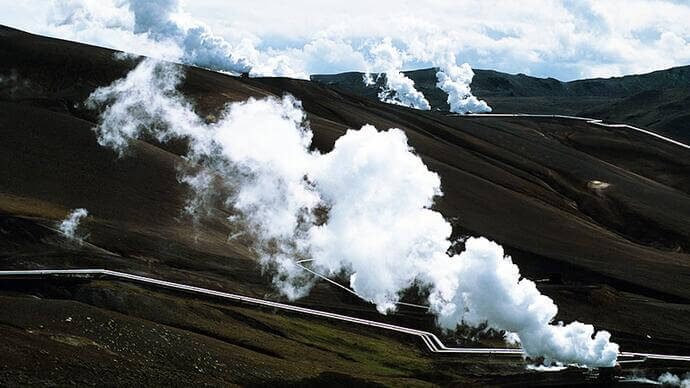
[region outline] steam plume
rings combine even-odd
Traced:
[[[690,373],[686,373],[683,377],[673,374],[669,372],[665,372],[656,380],[645,377],[634,377],[626,381],[632,382],[636,382],[649,385],[658,385],[674,387],[686,388],[690,388]]]
[[[619,347],[609,341],[610,334],[579,322],[552,324],[558,309],[550,298],[540,294],[532,281],[522,278],[517,267],[499,245],[484,238],[471,238],[466,241],[466,251],[449,257],[451,226],[439,213],[431,209],[435,197],[442,195],[440,177],[429,170],[409,146],[404,132],[398,129],[382,131],[367,125],[358,130],[350,130],[336,141],[332,151],[325,154],[309,151],[312,134],[305,122],[301,104],[292,97],[255,99],[227,105],[216,123],[206,124],[194,112],[191,106],[175,88],[181,77],[177,67],[145,60],[125,78],[94,92],[89,99],[91,106],[106,105],[96,130],[100,143],[122,151],[130,140],[148,132],[162,140],[177,137],[187,138],[190,143],[189,157],[200,165],[205,173],[217,177],[228,190],[225,202],[235,214],[229,221],[245,225],[245,230],[254,235],[262,261],[276,270],[274,284],[290,299],[298,298],[309,292],[314,280],[293,262],[309,257],[316,270],[331,275],[349,273],[351,287],[384,313],[392,311],[402,292],[414,284],[421,284],[429,289],[429,303],[441,326],[452,330],[461,324],[477,326],[485,323],[491,328],[516,333],[528,357],[544,357],[546,361],[593,366],[613,366]],[[209,188],[197,183],[202,199]]]
[[[180,0],[104,0],[96,2],[86,0],[54,1],[49,22],[52,29],[47,32],[62,38],[78,40],[154,57],[232,73],[248,72],[253,76],[285,76],[308,79],[310,73],[330,71],[329,64],[338,64],[348,70],[365,68],[367,74],[372,72],[385,73],[386,86],[379,94],[379,100],[425,110],[431,109],[427,99],[416,89],[413,81],[402,73],[403,66],[410,61],[421,60],[438,67],[438,87],[447,92],[451,111],[461,113],[490,111],[488,105],[471,95],[470,86],[473,74],[468,64],[456,65],[453,45],[448,44],[444,33],[439,31],[426,32],[422,30],[417,34],[426,36],[424,44],[417,44],[421,37],[404,38],[402,48],[396,48],[388,37],[375,44],[355,48],[351,43],[323,32],[304,46],[278,50],[270,48],[259,50],[256,45],[260,43],[259,38],[237,37],[231,42],[217,35],[206,25],[194,19],[183,10]],[[365,76],[365,82],[373,82],[370,76]]]
[[[419,60],[431,62],[437,70],[437,86],[448,94],[447,102],[450,106],[450,111],[461,114],[470,113],[490,112],[492,110],[485,101],[481,101],[472,95],[470,87],[474,74],[469,64],[465,63],[458,65],[454,47],[457,47],[447,33],[433,25],[421,24],[413,20],[408,20],[409,26],[417,32],[406,42],[408,55]]]
[[[421,92],[417,91],[414,86],[414,82],[403,74],[400,70],[403,64],[403,55],[398,49],[393,46],[390,38],[386,38],[371,49],[371,53],[374,57],[374,62],[371,69],[367,71],[364,77],[365,84],[369,86],[375,83],[370,73],[373,72],[384,73],[386,84],[385,89],[381,90],[378,96],[380,100],[384,102],[397,104],[423,110],[430,110],[430,104]]]
[[[464,114],[469,112],[474,113],[491,112],[492,110],[485,101],[480,100],[471,93],[470,87],[474,74],[469,64],[465,63],[461,65],[457,65],[455,55],[448,52],[448,60],[438,63],[439,69],[437,73],[437,86],[448,94],[447,102],[450,106],[450,111],[457,113]]]
[[[63,38],[76,39],[151,56],[172,60],[216,70],[234,72],[245,72],[251,70],[247,59],[236,54],[237,50],[221,37],[214,35],[208,26],[193,19],[183,11],[179,0],[132,0],[126,1],[104,0],[96,2],[84,0],[53,2],[49,22],[53,27],[52,33]]]
[[[207,26],[192,19],[182,12],[179,0],[130,0],[129,9],[134,13],[134,34],[146,33],[155,40],[172,40],[183,49],[182,59],[183,62],[212,69],[239,72],[247,72],[251,69],[246,59],[234,55],[232,47],[222,38],[213,34]]]
[[[398,104],[420,109],[429,110],[430,106],[423,94],[415,89],[414,82],[401,72],[405,60],[421,60],[431,62],[437,69],[437,87],[448,94],[447,100],[451,111],[459,114],[488,112],[492,111],[486,102],[478,99],[472,95],[470,87],[474,74],[469,64],[458,65],[451,45],[437,31],[426,40],[434,40],[437,44],[421,44],[413,39],[408,45],[406,49],[402,51],[393,46],[390,38],[386,38],[370,49],[370,54],[374,57],[373,61],[364,77],[364,83],[371,86],[374,82],[371,72],[385,73],[386,77],[386,86],[379,94],[379,99],[385,102]]]
[[[77,234],[77,229],[82,219],[88,215],[88,211],[83,208],[78,208],[73,211],[68,215],[66,219],[62,221],[59,225],[59,231],[69,238],[74,240],[81,241],[82,237]]]
[[[682,378],[669,372],[666,372],[659,377],[658,382],[664,385],[675,386],[683,388],[690,388],[690,373],[686,375]]]

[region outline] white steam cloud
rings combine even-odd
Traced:
[[[257,49],[258,39],[240,35],[231,42],[217,35],[206,25],[194,19],[184,11],[180,0],[105,0],[96,2],[83,0],[53,2],[46,33],[63,38],[87,42],[158,58],[232,73],[247,72],[252,76],[283,76],[308,79],[311,72],[328,71],[328,65],[336,65],[353,70],[364,68],[367,73],[375,72],[385,74],[386,85],[379,93],[379,100],[424,110],[432,108],[424,95],[415,88],[414,82],[401,72],[405,64],[420,60],[438,67],[438,87],[447,93],[451,111],[459,113],[491,111],[488,105],[472,95],[470,89],[473,73],[468,64],[457,65],[453,47],[446,34],[431,27],[425,27],[412,38],[407,37],[400,42],[401,48],[394,46],[390,38],[358,46],[324,32],[302,47],[279,49]],[[368,74],[364,82],[374,82]]]
[[[461,65],[457,65],[454,54],[450,54],[452,60],[441,62],[440,67],[436,75],[438,80],[437,86],[448,94],[447,101],[450,107],[450,111],[461,114],[491,112],[492,110],[485,101],[480,100],[471,93],[470,87],[474,74],[469,64],[465,63]]]
[[[460,114],[490,112],[491,109],[486,102],[478,99],[472,95],[470,87],[474,74],[469,64],[465,63],[458,65],[454,48],[455,44],[446,32],[433,25],[419,23],[414,20],[407,20],[411,30],[415,31],[411,38],[406,41],[407,51],[410,56],[419,60],[431,62],[433,66],[437,68],[437,86],[448,94],[447,102],[450,106],[450,111]]]
[[[633,382],[638,382],[643,384],[685,388],[690,388],[690,373],[686,373],[683,377],[673,374],[669,372],[665,372],[656,380],[645,377],[634,377],[626,381]]]
[[[174,40],[155,40],[145,33],[135,33],[135,16],[130,10],[127,3],[119,0],[101,0],[97,1],[83,0],[71,0],[59,1],[53,0],[45,24],[38,32],[63,39],[72,40],[125,51],[139,55],[144,55],[174,61],[179,61],[183,54],[182,50]]]
[[[189,158],[200,166],[203,172],[190,178],[201,199],[193,204],[202,207],[211,188],[203,183],[215,178],[225,190],[225,203],[234,214],[230,220],[252,234],[262,261],[275,270],[274,284],[290,299],[298,298],[308,293],[315,279],[293,263],[309,258],[314,269],[327,275],[348,274],[354,291],[375,304],[382,314],[394,310],[402,292],[416,283],[429,289],[429,303],[443,328],[454,329],[460,324],[483,325],[517,334],[528,357],[544,357],[545,361],[594,366],[613,366],[619,347],[609,341],[610,334],[579,322],[552,324],[558,310],[552,300],[540,294],[533,282],[521,277],[518,269],[499,245],[484,238],[471,238],[466,241],[466,251],[449,257],[451,226],[439,213],[431,209],[435,197],[442,195],[439,175],[430,171],[409,146],[404,132],[398,129],[380,131],[369,125],[348,132],[336,141],[332,151],[325,154],[309,150],[312,136],[299,102],[290,96],[228,104],[216,123],[206,123],[195,114],[190,104],[174,89],[181,78],[178,67],[145,60],[124,79],[95,91],[88,100],[92,106],[106,105],[96,130],[100,143],[122,152],[130,140],[146,132],[162,140],[175,137],[187,138],[190,143]]]
[[[401,72],[405,60],[420,60],[429,62],[438,69],[436,74],[437,80],[436,86],[448,94],[447,100],[451,111],[459,114],[488,112],[492,110],[485,101],[480,100],[472,95],[470,87],[474,74],[469,64],[465,63],[459,66],[450,43],[441,33],[432,29],[427,36],[416,37],[408,42],[406,49],[402,51],[394,47],[390,38],[386,38],[369,50],[370,54],[373,58],[373,63],[367,71],[364,77],[365,84],[372,85],[375,81],[371,75],[372,71],[386,74],[386,85],[379,94],[379,99],[384,102],[394,103],[428,111],[431,107],[423,94],[415,89],[414,82]]]
[[[663,385],[674,386],[684,388],[690,388],[690,373],[686,375],[682,378],[669,372],[666,372],[659,377],[658,382]]]
[[[131,0],[127,1],[111,0],[96,1],[82,0],[69,0],[67,1],[54,1],[48,18],[50,29],[48,33],[63,38],[77,40],[173,61],[177,61],[221,71],[236,72],[248,72],[251,68],[246,57],[236,55],[237,50],[221,37],[214,35],[208,26],[195,20],[183,11],[179,0]]]
[[[233,54],[233,48],[222,38],[213,34],[209,27],[192,19],[183,12],[179,0],[130,0],[129,9],[134,13],[134,34],[147,34],[151,38],[157,41],[171,40],[182,48],[182,62],[217,70],[240,72],[249,72],[250,66],[245,58],[237,57]]]
[[[48,24],[41,32],[56,37],[94,44],[156,58],[208,68],[213,70],[234,73],[248,72],[253,76],[285,76],[308,79],[308,74],[302,70],[305,60],[289,54],[270,49],[261,51],[256,48],[256,40],[246,36],[239,36],[231,42],[216,34],[205,24],[195,19],[184,11],[181,0],[104,0],[100,1],[80,0],[53,1],[48,17]],[[329,46],[318,40],[304,46],[300,52],[303,57],[322,56],[324,48],[336,55],[342,47],[334,42]]]
[[[403,64],[403,53],[393,46],[390,38],[386,38],[378,44],[371,48],[370,52],[374,59],[370,69],[364,74],[364,83],[369,86],[375,83],[370,73],[375,72],[385,75],[386,86],[380,92],[378,96],[380,100],[384,102],[397,104],[423,110],[430,110],[431,106],[422,93],[416,90],[413,81],[404,75],[401,71]]]
[[[60,232],[69,238],[74,240],[81,241],[82,237],[77,234],[77,230],[82,219],[88,215],[88,211],[83,208],[79,208],[74,210],[60,223],[58,227]]]

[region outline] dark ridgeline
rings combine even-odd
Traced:
[[[662,135],[690,143],[690,66],[683,66],[644,74],[619,77],[587,79],[565,82],[552,78],[538,78],[520,74],[514,75],[491,70],[474,69],[475,75],[471,87],[473,94],[479,98],[486,100],[493,109],[493,113],[522,113],[574,115],[627,123],[651,129]],[[383,85],[385,74],[375,86],[367,87],[362,81],[362,73],[350,72],[330,75],[313,75],[311,79],[350,93],[376,99],[378,88]],[[433,109],[448,110],[447,95],[436,87],[436,69],[423,69],[404,72],[427,98]]]

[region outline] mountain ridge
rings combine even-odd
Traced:
[[[690,66],[680,66],[648,73],[606,78],[596,78],[568,81],[562,81],[552,78],[540,78],[521,74],[510,74],[492,70],[474,69],[475,75],[471,84],[472,94],[487,101],[495,113],[559,114],[583,116],[638,125],[683,142],[690,142]],[[385,82],[384,74],[374,85],[367,87],[361,80],[364,73],[348,72],[331,75],[313,75],[311,79],[350,93],[376,99],[378,90]],[[422,92],[429,101],[433,109],[448,111],[447,94],[436,87],[436,69],[430,68],[402,72],[414,81],[417,89]]]

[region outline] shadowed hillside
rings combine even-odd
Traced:
[[[444,194],[436,206],[454,225],[454,235],[483,235],[503,244],[528,278],[545,280],[539,286],[560,305],[559,319],[590,322],[611,332],[623,350],[690,354],[690,196],[690,161],[687,150],[626,128],[605,128],[563,119],[453,117],[386,104],[314,82],[281,78],[238,78],[187,66],[181,89],[202,116],[217,115],[226,103],[260,96],[292,94],[303,102],[318,150],[327,151],[346,130],[369,123],[380,129],[400,127],[429,168],[441,175]],[[262,272],[248,241],[228,240],[227,213],[218,209],[199,225],[182,213],[190,189],[178,181],[179,170],[192,167],[181,156],[186,144],[136,140],[131,152],[120,158],[111,150],[98,145],[93,130],[98,114],[82,104],[92,90],[120,78],[139,62],[105,49],[32,35],[2,27],[0,31],[0,238],[1,269],[38,268],[110,268],[254,296],[279,299],[268,274]],[[521,361],[430,356],[416,342],[377,331],[206,300],[114,282],[77,280],[73,282],[2,282],[0,329],[9,340],[2,343],[0,359],[5,367],[0,380],[9,384],[51,383],[132,384],[134,377],[122,371],[142,370],[141,376],[156,376],[159,384],[204,383],[219,385],[330,385],[339,380],[355,385],[506,384],[532,385],[537,382]],[[431,315],[407,308],[393,315],[380,316],[372,305],[321,282],[300,305],[436,331]],[[56,223],[77,207],[88,208],[90,216],[82,223],[89,235],[82,246],[54,232]],[[36,362],[45,370],[61,367],[64,372],[31,377],[29,371]],[[562,383],[584,380],[582,373],[566,374]],[[477,343],[474,339],[444,337],[463,345]],[[485,337],[480,344],[497,346],[501,341]]]
[[[636,125],[651,129],[663,135],[686,142],[690,141],[689,113],[690,89],[690,66],[683,66],[641,75],[631,75],[620,77],[588,79],[564,82],[551,78],[538,78],[520,74],[515,75],[489,70],[476,69],[471,88],[474,95],[487,101],[495,113],[563,114],[597,118]],[[385,74],[373,87],[366,87],[362,80],[362,73],[353,72],[331,75],[314,75],[311,79],[350,93],[376,99],[378,90],[385,83]],[[404,72],[429,101],[433,109],[448,110],[447,94],[436,87],[435,68]]]

